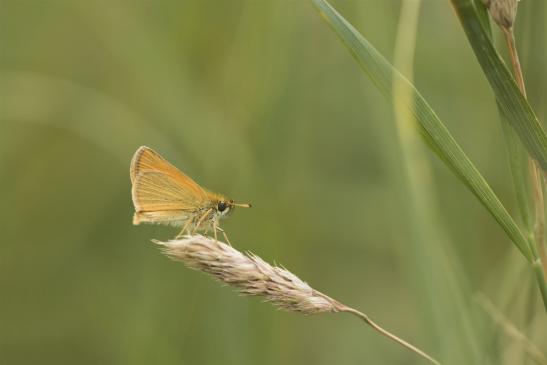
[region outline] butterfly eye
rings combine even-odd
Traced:
[[[217,206],[218,211],[220,211],[221,212],[225,210],[227,206],[225,202],[224,201],[220,201]]]

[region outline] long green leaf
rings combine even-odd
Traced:
[[[537,160],[544,171],[547,170],[547,136],[530,105],[520,91],[508,69],[495,49],[487,32],[483,26],[479,14],[471,0],[451,0],[469,41],[482,68],[495,94],[501,108],[531,156]]]
[[[499,101],[496,102],[508,154],[508,159],[512,177],[525,235],[530,239],[530,234],[532,231],[533,219],[529,202],[531,198],[529,189],[530,183],[528,176],[528,154],[515,131],[511,126],[509,119]],[[492,40],[492,31],[488,12],[482,0],[473,0],[477,11],[477,14],[486,33],[489,39]]]
[[[532,199],[530,188],[528,155],[517,134],[511,126],[510,119],[502,105],[501,100],[496,100],[503,132],[506,143],[511,171],[512,175],[519,208],[520,209],[525,231],[533,258],[533,268],[543,301],[546,312],[547,310],[547,286],[543,272],[543,267],[544,263],[540,260],[534,241],[534,227],[532,211],[529,203]],[[481,0],[472,0],[476,10],[476,13],[491,44],[492,42],[492,32],[487,10]]]
[[[526,239],[514,221],[485,180],[454,139],[436,114],[412,84],[405,78],[349,23],[324,0],[313,0],[316,6],[322,15],[349,50],[369,77],[387,99],[391,101],[392,93],[392,80],[396,78],[403,83],[407,83],[413,92],[413,101],[398,100],[403,102],[418,122],[417,126],[421,135],[432,149],[463,182],[487,209],[501,226],[527,260],[531,261],[532,256]]]

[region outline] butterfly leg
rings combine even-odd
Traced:
[[[215,243],[219,242],[218,241],[217,232],[216,220],[213,224],[214,228],[213,226],[214,235]]]
[[[193,222],[191,221],[193,220],[189,219],[177,236],[176,235],[175,239],[178,239],[182,237],[185,231],[187,231],[189,229],[189,225]]]
[[[221,231],[227,243],[231,246],[231,244],[225,231],[217,225],[215,231],[215,237],[216,235],[216,230]]]
[[[197,222],[192,233],[194,233],[198,230],[200,226],[209,215],[212,211],[212,208],[210,208],[203,214]]]
[[[216,219],[213,219],[213,231],[215,242],[216,243],[218,242],[217,231],[218,225],[216,224],[218,224]]]
[[[226,240],[229,245],[231,246],[231,244],[228,239],[225,232],[218,226],[218,222],[219,221],[215,220],[213,222],[213,229],[215,241],[216,244],[218,241],[217,231],[221,231],[223,233]]]

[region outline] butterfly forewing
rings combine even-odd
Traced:
[[[161,211],[176,210],[193,211],[198,209],[204,204],[204,200],[199,196],[194,194],[177,180],[171,176],[158,171],[144,170],[139,173],[134,181],[132,194],[135,207],[138,212],[143,211]]]
[[[169,170],[170,168],[174,168],[174,166],[166,166],[170,165],[163,157],[153,150],[145,146],[141,146],[135,153],[131,162],[130,172],[131,182],[135,182],[134,181],[140,171],[145,170]]]
[[[137,177],[141,172],[152,171],[161,172],[168,176],[172,177],[183,188],[203,200],[207,198],[207,194],[203,188],[162,157],[162,156],[153,150],[145,146],[141,146],[135,153],[131,163],[130,174],[131,182],[134,183]]]
[[[161,221],[163,216],[174,218],[179,217],[185,213],[194,213],[208,203],[208,193],[190,178],[168,162],[156,152],[146,147],[141,147],[135,154],[131,164],[130,174],[132,183],[132,196],[137,214],[141,219],[148,220]],[[140,214],[140,213],[149,212],[154,214]]]

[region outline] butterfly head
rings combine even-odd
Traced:
[[[251,206],[250,204],[236,203],[235,204],[234,200],[221,199],[216,203],[216,207],[215,207],[220,217],[225,217],[231,213],[235,208],[235,207],[239,207],[250,208]]]

